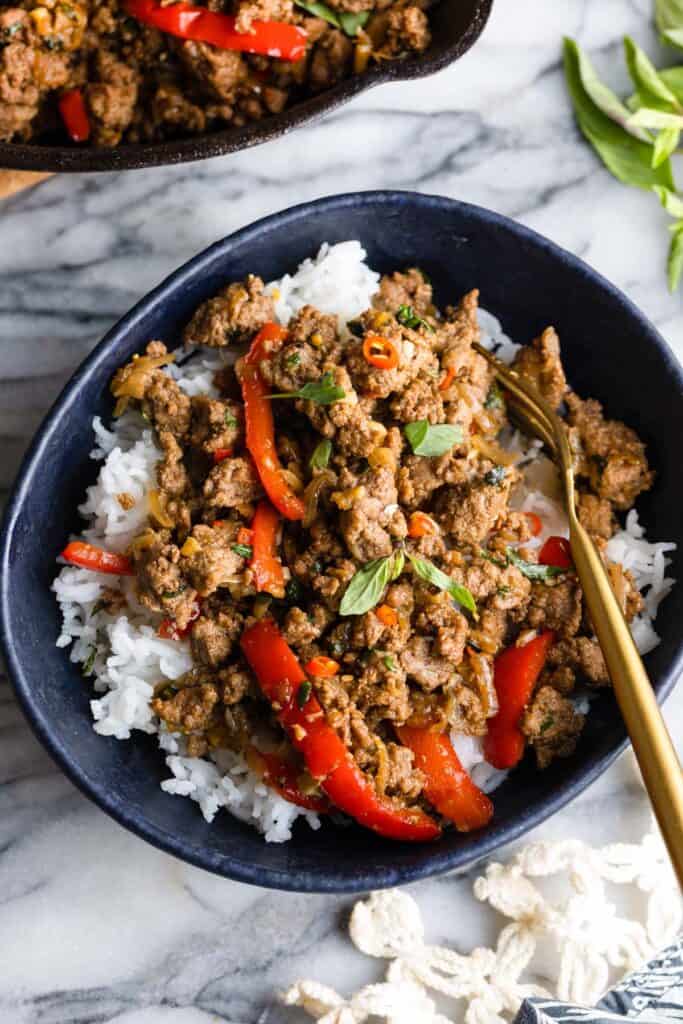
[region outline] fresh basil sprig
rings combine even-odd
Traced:
[[[667,263],[669,289],[675,291],[683,274],[683,219],[677,211],[677,195],[670,158],[679,146],[683,129],[683,66],[659,72],[643,51],[628,37],[624,42],[627,67],[637,91],[624,104],[597,76],[590,62],[573,39],[564,39],[565,75],[579,127],[612,174],[624,184],[654,190],[664,207],[677,220],[670,228],[672,236]],[[683,47],[683,0],[656,0],[656,18],[658,27],[667,40]]]
[[[441,456],[463,441],[463,432],[461,426],[445,424],[431,425],[426,419],[405,424],[404,431],[414,454],[422,456]]]
[[[332,372],[328,371],[317,381],[307,383],[297,391],[272,394],[268,397],[272,399],[300,399],[309,400],[322,405],[329,405],[344,398],[346,394],[344,389],[335,384]]]
[[[428,560],[418,558],[408,552],[408,557],[415,572],[420,578],[446,592],[461,606],[471,612],[474,617],[478,618],[476,604],[472,594],[469,589],[457,583],[449,576]]]
[[[546,581],[569,572],[566,568],[527,561],[523,559],[511,548],[507,548],[506,551],[507,558],[509,563],[517,567],[522,574],[532,581]]]
[[[345,32],[348,36],[352,37],[368,22],[371,11],[363,11],[356,13],[336,11],[323,2],[304,2],[304,0],[295,0],[297,5],[312,15],[322,19]]]
[[[251,545],[236,543],[231,546],[231,550],[243,558],[247,558],[251,559],[253,555],[253,549]]]
[[[403,304],[400,305],[396,314],[396,318],[399,323],[411,329],[416,329],[422,326],[430,332],[434,334],[434,328],[426,320],[415,313],[412,306]]]
[[[655,0],[655,19],[658,29],[664,40],[672,45],[683,49],[683,0]]]
[[[398,577],[402,573],[405,562],[404,554],[402,549],[398,549],[390,555],[375,559],[367,563],[354,575],[348,585],[341,602],[339,611],[341,616],[360,615],[374,608],[379,601],[387,585]]]
[[[332,448],[332,442],[328,439],[323,439],[318,443],[311,456],[309,462],[309,466],[311,470],[318,469],[323,469],[327,467],[331,456]]]
[[[580,129],[613,175],[625,184],[648,189],[658,185],[675,190],[670,161],[665,159],[656,169],[652,167],[653,146],[651,142],[645,141],[638,127],[631,124],[631,129],[639,133],[637,138],[626,126],[631,120],[631,114],[614,95],[614,102],[608,102],[609,91],[599,80],[589,60],[574,40],[564,39],[564,64],[566,80]],[[626,110],[626,119],[621,109]]]

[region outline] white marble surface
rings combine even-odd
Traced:
[[[683,356],[683,300],[668,294],[664,282],[666,218],[651,197],[623,188],[603,171],[574,129],[560,71],[561,36],[574,34],[619,76],[621,35],[629,33],[652,49],[648,0],[496,0],[494,15],[481,41],[461,63],[432,79],[379,89],[301,133],[232,158],[150,172],[55,179],[0,206],[0,489],[7,491],[29,438],[58,390],[93,344],[129,305],[181,262],[219,237],[270,211],[328,193],[380,187],[409,188],[467,199],[516,217],[574,251],[622,287],[655,322]],[[275,989],[305,973],[345,989],[379,976],[379,967],[354,953],[342,930],[351,899],[269,893],[215,878],[155,851],[117,826],[80,796],[51,763],[30,734],[4,681],[0,691],[0,1016],[1,1024],[206,1024],[210,1021],[294,1021],[273,1003]],[[581,799],[541,828],[541,835],[636,839],[646,826],[646,804],[629,754]],[[428,918],[430,935],[465,949],[489,936],[495,922],[474,906],[469,878],[432,880],[412,887]],[[670,700],[665,712],[675,736],[683,740],[683,691]]]

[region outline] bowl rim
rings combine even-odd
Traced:
[[[471,19],[462,35],[443,49],[431,55],[420,55],[400,61],[387,61],[359,75],[354,75],[319,94],[294,105],[280,114],[273,115],[240,128],[227,128],[197,136],[153,143],[126,144],[112,148],[98,147],[54,146],[23,143],[0,142],[0,166],[11,169],[53,173],[83,173],[137,169],[189,162],[239,152],[270,141],[301,127],[315,122],[362,93],[388,82],[399,82],[429,76],[442,70],[463,56],[476,42],[487,24],[495,0],[475,0],[476,5]]]
[[[317,211],[341,211],[350,206],[374,207],[405,202],[449,212],[455,210],[513,233],[517,238],[569,263],[624,306],[658,350],[683,396],[683,370],[665,339],[626,295],[576,256],[537,232],[499,213],[455,199],[403,190],[375,190],[338,194],[295,205],[262,218],[213,243],[172,272],[116,322],[75,371],[50,408],[25,454],[10,495],[0,529],[0,649],[4,651],[9,679],[31,728],[58,766],[78,789],[122,826],[159,849],[193,865],[234,880],[263,887],[291,891],[325,893],[352,893],[404,884],[457,869],[465,869],[545,821],[581,793],[609,767],[629,744],[624,727],[618,742],[589,769],[561,784],[529,814],[481,837],[474,848],[438,851],[419,864],[405,865],[376,877],[370,868],[352,878],[329,871],[311,885],[310,872],[303,883],[299,874],[290,875],[285,868],[262,868],[246,862],[185,849],[182,838],[148,823],[140,814],[132,818],[113,793],[92,780],[50,730],[50,721],[32,704],[30,674],[12,643],[10,625],[10,556],[13,535],[24,501],[62,414],[77,402],[82,384],[96,373],[112,349],[125,339],[131,328],[146,316],[148,310],[183,288],[184,283],[200,274],[219,254],[229,255],[232,247],[265,238],[273,230],[282,231],[295,219],[314,216]],[[656,692],[660,703],[668,696],[683,668],[683,635]]]

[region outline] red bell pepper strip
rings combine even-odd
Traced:
[[[260,375],[259,363],[270,356],[274,346],[281,344],[287,333],[285,329],[274,323],[266,323],[254,338],[249,351],[238,365],[238,369],[245,409],[246,446],[253,459],[262,484],[271,502],[283,516],[291,520],[300,520],[304,518],[305,508],[303,501],[295,494],[285,477],[277,455],[272,404],[268,399],[269,389]]]
[[[441,833],[435,821],[418,808],[403,808],[378,795],[370,781],[365,778],[335,730],[330,726],[298,660],[282,636],[273,620],[263,619],[249,627],[241,636],[242,651],[255,674],[263,693],[270,701],[295,748],[303,754],[307,769],[333,803],[364,826],[386,837],[402,840],[420,841],[436,839]]]
[[[90,122],[83,95],[80,89],[75,88],[65,92],[59,97],[58,104],[59,111],[70,138],[75,142],[84,142],[89,138],[91,129]]]
[[[130,559],[123,555],[105,550],[83,541],[74,541],[69,543],[61,554],[62,558],[71,564],[97,572],[115,575],[133,575],[134,571]]]
[[[523,646],[506,648],[495,660],[494,671],[494,682],[499,704],[499,712],[489,721],[487,734],[484,740],[484,751],[486,759],[495,767],[501,769],[511,768],[520,761],[524,753],[525,741],[519,726],[520,719],[530,699],[536,682],[544,665],[549,650],[556,638],[553,631],[545,631]]]
[[[262,500],[258,505],[251,525],[251,540],[252,554],[250,565],[256,590],[260,592],[265,591],[276,597],[284,597],[284,577],[282,565],[277,555],[277,536],[280,523],[280,517],[277,511],[268,501]]]
[[[299,783],[299,772],[294,764],[275,753],[259,751],[255,746],[250,746],[247,751],[247,763],[261,778],[265,784],[269,786],[287,801],[296,805],[317,813],[328,813],[330,809],[329,803],[324,797],[302,792]]]
[[[490,821],[493,814],[493,806],[490,800],[474,783],[462,766],[448,735],[428,729],[403,725],[396,730],[402,744],[412,750],[415,756],[415,766],[422,771],[425,777],[424,795],[442,816],[453,822],[458,831],[465,832],[484,827]]]
[[[570,543],[566,538],[558,536],[551,536],[543,544],[539,553],[539,563],[565,569],[570,569],[573,565]]]
[[[304,30],[290,23],[271,21],[254,21],[249,33],[240,33],[235,30],[235,18],[230,15],[210,11],[203,7],[182,2],[162,7],[156,0],[125,0],[124,9],[131,16],[163,32],[188,40],[208,43],[219,48],[267,56],[288,61],[297,61],[305,55],[307,35]]]

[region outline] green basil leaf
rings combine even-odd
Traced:
[[[506,467],[501,465],[494,466],[494,467],[484,475],[484,482],[492,486],[501,487],[506,475]]]
[[[669,128],[659,132],[655,140],[652,163],[653,168],[657,167],[672,155],[678,148],[680,140],[681,130],[678,128]]]
[[[318,444],[311,455],[308,466],[312,469],[323,469],[327,467],[332,453],[332,445],[331,441],[327,439],[323,439]]]
[[[509,563],[517,567],[522,574],[532,581],[546,581],[563,574],[566,574],[568,570],[564,568],[550,565],[545,565],[524,560],[511,548],[507,548],[506,552]]]
[[[240,544],[235,544],[231,546],[231,550],[237,554],[244,558],[252,558],[253,553],[253,549],[250,545]]]
[[[296,5],[307,11],[311,15],[326,21],[339,29],[341,26],[338,14],[324,3],[314,0],[311,3],[304,0],[295,0]]]
[[[655,19],[657,27],[664,39],[674,45],[683,47],[683,0],[655,0]]]
[[[441,424],[433,426],[426,419],[406,424],[404,428],[404,433],[410,444],[414,454],[424,456],[441,456],[463,441],[463,429],[458,425]]]
[[[658,197],[665,210],[673,217],[679,219],[683,219],[683,200],[675,193],[666,188],[656,187],[653,190]]]
[[[661,110],[651,107],[639,107],[637,111],[630,116],[629,125],[638,128],[645,128],[653,130],[661,130],[674,128],[680,130],[683,126],[683,116],[679,114]]]
[[[635,87],[642,96],[651,96],[670,104],[675,108],[677,104],[677,98],[661,77],[647,55],[630,37],[625,37],[624,45],[627,68]]]
[[[636,128],[632,130],[627,127],[630,115],[630,111],[613,91],[600,80],[590,60],[572,39],[565,39],[564,50],[565,72],[570,90],[572,92],[567,66],[568,56],[572,59],[575,66],[575,72],[578,82],[586,97],[601,112],[609,119],[643,141],[650,142],[649,138],[645,132]],[[578,119],[579,113],[578,106],[575,100],[575,106]]]
[[[683,66],[670,67],[659,72],[661,77],[676,97],[679,103],[683,105]]]
[[[388,671],[392,672],[396,671],[396,664],[395,660],[392,655],[385,655],[382,660],[384,664]]]
[[[269,399],[300,399],[309,400],[322,405],[329,405],[344,398],[346,394],[345,390],[334,383],[333,374],[328,370],[318,381],[310,382],[297,391],[291,392],[271,394]]]
[[[678,288],[683,274],[683,221],[681,221],[672,239],[668,255],[667,266],[668,282],[670,291],[673,292]]]
[[[224,422],[227,427],[238,427],[238,421],[236,417],[229,411],[231,410],[226,410],[224,414]]]
[[[353,37],[357,35],[359,29],[365,26],[371,16],[371,11],[367,10],[355,13],[347,12],[339,12],[338,17],[339,22],[342,29],[349,37]]]
[[[415,572],[419,577],[435,586],[439,589],[448,593],[457,603],[477,617],[476,603],[472,594],[469,589],[459,584],[428,560],[418,558],[409,553],[408,557]]]
[[[651,167],[653,146],[632,136],[626,129],[606,115],[593,98],[584,80],[587,59],[574,40],[567,38],[564,43],[564,63],[566,80],[579,126],[583,134],[593,146],[605,165],[616,178],[626,184],[643,188],[651,188],[654,184],[674,189],[671,165],[668,159],[655,169]]]
[[[379,601],[385,588],[392,578],[392,570],[394,566],[395,552],[391,555],[376,559],[369,562],[356,572],[350,581],[347,587],[341,602],[339,611],[341,616],[360,615],[374,608]]]

